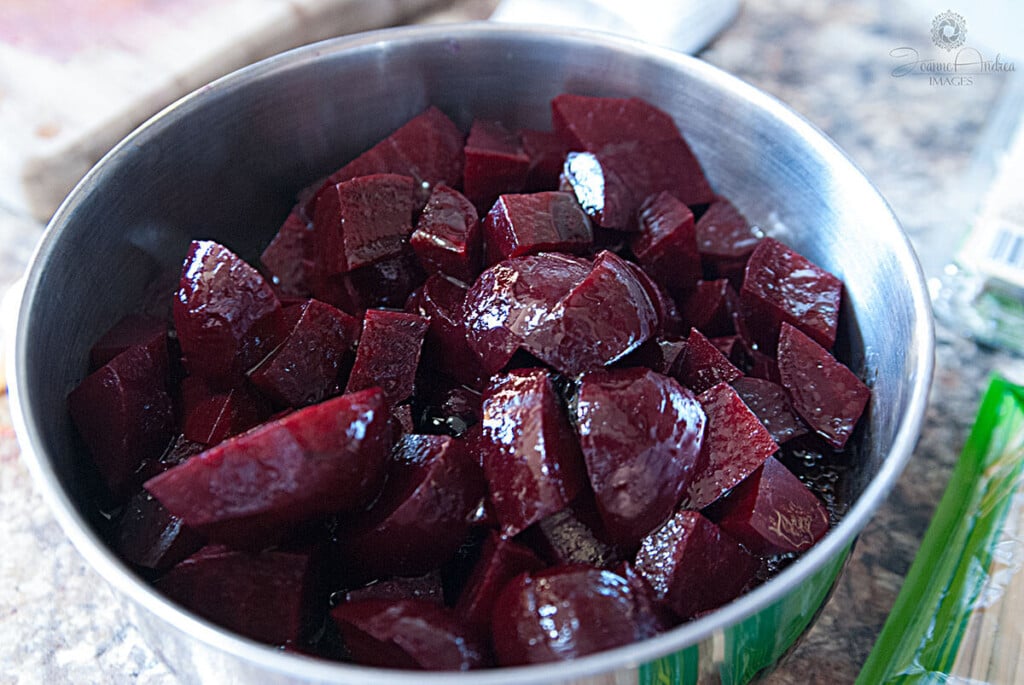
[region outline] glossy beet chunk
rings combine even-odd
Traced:
[[[147,481],[145,487],[172,513],[213,540],[250,549],[259,549],[278,542],[298,524],[321,515],[357,510],[374,499],[383,483],[392,434],[382,390],[375,388],[338,397],[294,412],[228,440]]]
[[[665,112],[638,98],[607,98],[570,94],[557,95],[551,102],[553,129],[571,150],[594,150],[625,140],[669,140],[679,135],[675,122]]]
[[[243,383],[227,390],[218,389],[199,376],[187,376],[181,382],[182,412],[182,431],[185,438],[191,441],[211,446],[257,425],[271,415],[270,403]]]
[[[314,299],[295,306],[297,311],[286,313],[295,321],[280,346],[249,374],[249,379],[262,393],[281,406],[298,408],[319,402],[338,392],[339,374],[349,361],[359,334],[359,322],[353,317],[325,303]]]
[[[505,584],[521,573],[540,570],[545,565],[530,549],[492,530],[484,541],[478,559],[464,585],[455,606],[455,613],[466,624],[489,632],[493,607],[498,594]]]
[[[781,324],[786,323],[797,327],[824,348],[830,349],[835,341],[842,294],[842,282],[787,246],[772,238],[766,238],[760,242],[748,261],[740,296],[744,319],[754,342],[769,353],[775,350]]]
[[[786,391],[781,385],[764,379],[745,376],[731,382],[732,386],[751,410],[755,413],[772,436],[776,443],[781,444],[808,432],[808,428],[794,411]]]
[[[279,343],[282,332],[281,305],[272,288],[257,271],[223,245],[210,241],[195,241],[191,245],[185,261],[173,310],[174,321],[186,368],[191,373],[219,383],[235,383]]]
[[[693,288],[702,275],[700,258],[697,247],[693,212],[670,192],[661,192],[647,198],[639,209],[639,232],[630,239],[630,246],[639,263],[647,274],[675,294]]]
[[[391,668],[438,671],[465,671],[490,665],[489,651],[484,636],[460,622],[452,611],[429,600],[419,599],[394,600],[368,599],[340,604],[330,612],[354,661],[363,665]]]
[[[529,192],[533,192],[554,190],[558,188],[560,175],[565,157],[569,150],[567,146],[558,135],[552,132],[529,129],[520,130],[520,138],[523,149],[529,159],[529,165],[525,190]]]
[[[311,626],[312,609],[313,565],[309,553],[270,551],[250,553],[231,550],[220,546],[207,546],[175,566],[153,584],[158,590],[190,611],[227,629],[254,640],[277,646],[299,646]]]
[[[593,371],[582,376],[577,397],[575,420],[590,482],[595,494],[598,510],[607,530],[614,540],[629,548],[635,548],[643,536],[670,517],[692,477],[704,436],[705,414],[695,395],[670,378],[641,367],[609,371]]]
[[[583,564],[604,569],[621,559],[623,552],[610,538],[589,493],[583,492],[571,506],[544,518],[531,526],[517,537],[535,551],[549,565]]]
[[[697,511],[678,511],[666,524],[645,538],[636,557],[635,566],[637,573],[644,578],[653,590],[657,601],[669,607],[682,619],[692,618],[699,613],[717,608],[737,598],[754,578],[759,562],[734,539]]]
[[[832,356],[827,350],[796,328],[783,323],[779,340],[778,367],[782,385],[787,391],[797,414],[814,430],[839,450],[846,444],[866,406],[871,394],[869,388],[847,367]]]
[[[548,251],[578,253],[587,251],[593,244],[593,234],[589,220],[571,194],[551,191],[526,194],[501,194],[483,220],[483,232],[487,250],[487,260],[490,265],[508,258]]]
[[[619,361],[655,334],[658,325],[657,314],[644,286],[627,263],[612,252],[605,251],[597,255],[589,274],[549,311],[547,320],[523,341],[523,348],[562,373],[574,375]]]
[[[424,277],[417,257],[410,244],[404,243],[397,255],[356,269],[347,273],[330,276],[317,275],[313,280],[312,291],[317,298],[352,315],[361,316],[370,308],[402,308],[410,294],[421,284]]]
[[[585,479],[579,447],[548,374],[542,369],[521,369],[493,378],[483,395],[480,448],[491,497],[503,534],[513,536],[543,518],[564,508],[579,492]]]
[[[751,226],[746,219],[729,200],[721,196],[717,196],[697,222],[695,229],[698,249],[704,266],[711,279],[727,279],[738,286],[742,281],[743,271],[748,258],[760,240],[759,230]]]
[[[463,182],[464,193],[479,209],[486,210],[502,193],[518,193],[524,189],[531,160],[522,148],[517,134],[508,130],[500,122],[473,120],[465,147],[465,164]]]
[[[761,468],[737,486],[724,500],[719,515],[719,526],[756,554],[767,555],[806,551],[825,535],[829,528],[829,515],[825,507],[812,491],[775,458],[769,458]]]
[[[478,213],[473,204],[459,192],[443,184],[435,186],[410,238],[410,243],[426,273],[440,273],[470,284],[481,270],[482,242]]]
[[[180,518],[173,515],[146,491],[142,490],[132,497],[117,523],[116,532],[113,539],[115,548],[122,558],[139,567],[155,570],[166,570],[200,549],[205,542],[202,536],[185,526]]]
[[[526,339],[532,337],[537,329],[548,324],[549,314],[568,293],[588,276],[592,268],[590,263],[581,259],[555,253],[544,253],[510,259],[484,270],[468,292],[465,299],[467,342],[477,356],[486,373],[493,374],[505,367]]]
[[[765,427],[730,385],[723,382],[701,393],[699,399],[707,417],[707,426],[698,467],[683,499],[683,506],[690,509],[702,509],[716,500],[762,465],[766,459],[777,451],[778,447]]]
[[[312,246],[316,261],[316,268],[322,278],[345,274],[374,263],[399,256],[413,231],[413,216],[416,205],[414,180],[408,176],[392,174],[376,174],[351,179],[327,188],[319,194],[314,217]]]
[[[422,367],[429,369],[436,369],[469,386],[480,387],[487,375],[479,365],[475,354],[469,347],[466,336],[466,325],[464,306],[467,295],[466,287],[439,274],[432,274],[409,300],[406,310],[429,319],[429,326],[424,339],[422,354]]]
[[[706,337],[696,329],[691,329],[685,345],[671,368],[671,375],[696,393],[701,393],[719,383],[732,381],[742,376],[742,372]]]
[[[437,568],[456,552],[468,531],[470,517],[486,490],[480,467],[468,453],[462,441],[446,436],[424,435],[406,435],[396,443],[389,467],[388,480],[380,497],[367,512],[356,517],[338,532],[346,563],[370,578],[395,575],[415,576]]]
[[[144,461],[158,457],[174,435],[174,415],[171,397],[167,391],[167,347],[137,345],[129,348],[89,375],[68,396],[68,406],[72,420],[110,491],[117,496],[127,496],[139,485],[133,476]]]
[[[345,391],[351,392],[377,386],[383,389],[386,400],[393,405],[407,399],[412,394],[423,342],[430,322],[423,317],[410,313],[371,309],[366,312],[355,360]]]
[[[703,280],[697,283],[692,291],[684,296],[681,301],[682,310],[690,327],[695,328],[709,338],[731,335],[735,333],[734,312],[739,310],[739,295],[726,278],[707,281]]]
[[[648,626],[642,616],[638,600],[627,580],[612,572],[584,566],[563,566],[532,573],[521,574],[507,584],[496,600],[493,613],[493,644],[499,664],[509,666],[569,660],[627,644],[649,637]]]
[[[312,226],[302,212],[301,206],[297,205],[289,214],[285,221],[261,255],[260,262],[265,270],[271,277],[271,283],[279,294],[302,297],[309,296],[313,265],[313,256],[311,252]]]

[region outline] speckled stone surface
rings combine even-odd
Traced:
[[[905,45],[928,49],[932,13],[894,0],[824,3],[807,0],[747,0],[737,21],[703,54],[704,58],[778,97],[830,135],[876,184],[893,207],[920,253],[927,275],[934,276],[951,253],[960,228],[976,200],[963,181],[969,170],[971,153],[1005,82],[1000,76],[978,78],[969,86],[933,86],[924,78],[895,78],[890,50]],[[177,680],[142,640],[113,597],[112,591],[75,551],[37,493],[15,446],[5,397],[0,400],[0,685],[31,683],[57,685],[94,682],[175,685]],[[985,380],[994,369],[1018,374],[1017,362],[1003,354],[984,350],[939,326],[934,388],[923,432],[911,463],[884,506],[862,534],[849,564],[817,623],[779,668],[765,678],[768,683],[853,683],[894,600],[969,429]],[[468,2],[439,18],[447,20],[483,16],[493,1]],[[24,251],[4,256],[0,260],[24,260]]]

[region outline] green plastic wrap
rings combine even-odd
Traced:
[[[1024,572],[1024,444],[1024,388],[995,376],[984,395],[974,425],[890,615],[857,681],[858,685],[915,684],[930,683],[984,685],[1024,682]]]

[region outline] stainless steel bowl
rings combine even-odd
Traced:
[[[315,44],[263,61],[202,88],[153,118],[106,156],[70,195],[51,222],[28,272],[9,375],[18,437],[55,514],[78,549],[124,598],[149,643],[185,681],[428,684],[689,682],[699,677],[738,683],[773,663],[809,624],[824,601],[856,537],[901,473],[918,437],[932,372],[934,343],[928,299],[918,263],[891,210],[869,181],[822,133],[774,99],[697,59],[607,36],[549,28],[472,24],[388,30]],[[843,485],[854,502],[847,515],[817,546],[767,584],[714,613],[645,642],[567,663],[452,676],[361,668],[302,657],[250,642],[189,614],[158,595],[104,545],[91,523],[86,456],[75,448],[65,395],[83,377],[89,345],[112,323],[138,306],[148,283],[159,274],[178,268],[190,238],[215,238],[253,259],[284,218],[298,189],[339,166],[430,104],[438,105],[466,129],[474,116],[499,119],[512,126],[549,127],[549,99],[562,92],[642,97],[673,114],[717,190],[731,198],[750,219],[844,279],[847,360],[874,388],[858,460]]]

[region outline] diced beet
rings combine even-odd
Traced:
[[[295,206],[275,236],[261,254],[260,261],[266,271],[271,277],[271,282],[280,294],[303,297],[310,294],[310,282],[313,265],[311,256],[312,226],[303,215],[300,204]]]
[[[756,554],[769,555],[805,551],[823,537],[829,528],[829,513],[812,491],[775,458],[769,458],[760,469],[738,485],[721,503],[719,526]]]
[[[545,325],[550,313],[562,298],[587,277],[593,267],[585,260],[555,253],[543,253],[514,258],[485,269],[466,295],[465,310],[468,344],[478,357],[485,371],[491,375],[506,366],[526,338],[530,337],[538,327]]]
[[[114,539],[114,546],[122,558],[134,565],[153,570],[164,570],[173,566],[200,549],[205,544],[202,536],[184,525],[180,518],[172,515],[154,498],[143,489],[131,498],[118,522]]]
[[[713,279],[728,279],[738,287],[742,280],[744,266],[760,239],[758,232],[750,226],[746,219],[729,200],[721,196],[717,196],[697,222],[696,231],[698,250],[702,258],[703,265]]]
[[[440,274],[431,274],[407,305],[407,310],[427,318],[430,322],[424,341],[422,355],[423,360],[422,367],[438,370],[469,386],[479,387],[486,377],[466,339],[466,322],[464,314],[464,304],[468,289]]]
[[[617,173],[613,152],[603,151],[599,153],[591,152],[571,152],[567,154],[560,180],[559,189],[573,193],[581,207],[597,227],[622,231],[636,230],[635,214],[640,201],[635,198],[629,184]],[[622,150],[619,154],[633,154],[632,150]]]
[[[411,577],[394,577],[381,580],[376,580],[365,586],[353,589],[345,593],[344,602],[351,602],[372,599],[384,600],[419,599],[431,601],[440,604],[444,604],[443,586],[440,572],[436,570],[421,576]]]
[[[529,192],[534,192],[554,190],[558,188],[559,178],[568,148],[558,135],[552,132],[529,129],[522,129],[520,133],[520,138],[523,149],[529,159],[529,167],[527,175],[525,190]]]
[[[512,536],[545,517],[566,507],[580,491],[585,479],[579,447],[552,382],[543,369],[523,369],[493,378],[483,395],[480,447],[492,501],[504,534]]]
[[[716,500],[762,465],[766,459],[777,451],[778,447],[765,427],[730,385],[723,382],[705,391],[698,397],[707,417],[705,436],[695,475],[682,501],[682,506],[689,509],[702,509]]]
[[[580,253],[587,251],[592,246],[593,236],[589,220],[571,194],[562,192],[551,191],[526,194],[501,194],[483,220],[483,232],[488,265],[513,257],[547,251]]]
[[[626,580],[613,572],[579,565],[557,567],[536,572],[521,574],[509,582],[498,596],[494,606],[492,627],[494,648],[499,665],[510,666],[568,660],[631,643],[650,636],[632,588]]]
[[[374,499],[383,483],[391,438],[391,427],[382,390],[374,388],[338,397],[294,412],[225,441],[146,482],[145,487],[172,513],[213,540],[256,550],[277,542],[297,524],[317,516],[360,509]]]
[[[495,531],[491,531],[484,541],[479,558],[466,581],[455,606],[455,613],[462,621],[483,631],[489,631],[493,606],[497,595],[507,582],[521,573],[540,570],[545,565],[530,549],[499,534]]]
[[[190,373],[217,382],[235,383],[275,347],[281,337],[281,305],[273,290],[258,272],[223,245],[210,241],[194,241],[191,245],[182,270],[179,288],[173,307],[173,317],[186,368]]]
[[[370,309],[365,314],[362,331],[353,368],[349,377],[346,393],[376,386],[381,387],[389,404],[397,404],[408,398],[412,394],[423,341],[430,322],[421,316],[404,312]]]
[[[797,414],[815,431],[837,449],[843,448],[852,433],[870,398],[870,389],[847,367],[836,359],[824,348],[798,329],[783,323],[778,346],[778,367],[782,385],[788,393]]]
[[[95,343],[90,350],[90,370],[94,371],[111,361],[116,356],[130,347],[141,345],[149,348],[154,356],[159,359],[166,359],[168,355],[167,345],[168,327],[165,321],[151,316],[136,314],[129,314],[120,320]]]
[[[560,94],[551,101],[553,127],[556,134],[573,150],[593,150],[626,140],[649,140],[656,141],[673,139],[679,135],[676,125],[669,115],[639,98],[618,99],[568,94]]]
[[[482,211],[490,207],[498,196],[505,193],[518,193],[524,189],[531,160],[523,150],[517,135],[498,122],[473,120],[465,147],[465,162],[463,184],[465,196]]]
[[[296,408],[319,402],[337,391],[340,372],[355,346],[359,331],[360,321],[326,303],[314,299],[297,306],[298,311],[290,314],[298,318],[280,346],[249,374],[250,381],[262,392],[280,405]]]
[[[657,336],[667,338],[675,338],[680,336],[684,330],[682,318],[674,300],[664,287],[656,282],[638,265],[629,261],[625,261],[638,280],[643,286],[655,310],[657,321]]]
[[[695,289],[682,300],[681,307],[688,325],[699,330],[706,336],[710,338],[725,336],[735,333],[733,313],[739,309],[739,296],[726,278],[708,281],[701,280],[696,284]]]
[[[753,377],[768,380],[781,385],[781,380],[777,363],[775,357],[756,349],[747,349],[747,353],[750,358],[749,366],[747,370],[747,375]]]
[[[622,362],[622,366],[638,366],[645,367],[659,374],[668,375],[676,359],[681,353],[686,344],[685,340],[667,340],[659,338],[649,340]]]
[[[332,185],[361,176],[382,173],[391,173],[409,176],[414,179],[421,197],[420,206],[425,202],[433,186],[443,184],[454,187],[460,184],[463,175],[464,159],[464,136],[447,116],[435,107],[431,107],[410,120],[384,139],[330,176],[325,185]]]
[[[465,671],[490,665],[490,658],[485,638],[475,630],[462,624],[451,610],[426,599],[387,600],[381,599],[369,599],[340,604],[330,612],[354,661],[363,665],[390,668],[436,671]]]
[[[410,243],[426,273],[439,272],[470,284],[481,270],[482,241],[477,210],[467,198],[457,191],[442,184],[435,186],[410,238]]]
[[[168,363],[166,346],[155,350],[148,346],[137,345],[129,348],[89,375],[68,396],[68,406],[73,422],[109,489],[116,497],[128,496],[138,484],[133,475],[145,461],[160,456],[174,434],[174,414],[172,401],[167,391],[167,373]]]
[[[670,374],[684,385],[697,393],[701,393],[719,383],[732,381],[742,376],[742,372],[706,337],[696,329],[691,329],[685,345],[670,370]]]
[[[808,428],[795,412],[785,389],[780,385],[764,379],[745,376],[731,382],[732,386],[751,410],[755,413],[772,436],[776,443],[780,444],[807,433]]]
[[[231,550],[220,546],[207,546],[175,566],[153,583],[157,590],[195,614],[248,638],[277,646],[297,646],[311,627],[314,577],[310,554],[279,551],[249,553]]]
[[[654,335],[658,324],[656,311],[643,285],[637,278],[628,263],[613,253],[606,251],[598,255],[589,274],[548,312],[548,318],[523,341],[522,348],[562,373],[574,375],[615,362],[628,354]]]
[[[211,446],[257,425],[267,418],[272,411],[267,400],[261,397],[244,384],[225,390],[217,389],[200,376],[188,376],[181,383],[183,419],[182,428],[184,437],[191,441]]]
[[[704,435],[705,415],[696,397],[669,377],[638,367],[626,369],[592,371],[582,376],[577,397],[575,420],[590,482],[595,493],[598,510],[608,532],[615,541],[629,548],[635,548],[641,538],[670,517],[693,476]]]
[[[312,250],[316,260],[316,268],[322,278],[345,274],[365,266],[399,256],[413,231],[413,215],[416,208],[415,185],[412,177],[393,174],[376,174],[358,177],[337,184],[320,193],[313,222]]]
[[[446,436],[422,435],[406,435],[396,444],[389,466],[388,479],[382,494],[368,511],[355,517],[338,535],[347,563],[367,577],[380,577],[388,575],[419,575],[437,568],[456,552],[468,531],[470,516],[486,491],[479,465],[466,451],[462,441]]]
[[[692,211],[669,192],[661,192],[647,198],[640,207],[638,220],[639,232],[632,237],[630,246],[639,263],[648,275],[674,293],[679,293],[694,286],[702,275],[700,258],[698,254]]]
[[[670,608],[658,601],[656,594],[648,581],[635,568],[629,561],[624,561],[610,569],[624,578],[632,589],[637,601],[639,620],[639,624],[644,627],[645,633],[654,634],[664,632],[679,624],[680,620]]]
[[[588,502],[589,506],[578,508],[578,501],[585,498],[582,494],[574,505],[548,516],[531,526],[517,537],[526,543],[550,565],[583,564],[600,568],[607,567],[621,558],[621,551],[610,541],[594,505]]]
[[[842,283],[838,278],[817,266],[790,248],[769,236],[758,243],[748,262],[740,295],[744,318],[754,342],[768,353],[775,351],[781,324],[785,322],[797,327],[824,348],[830,349],[835,341],[842,294]]]
[[[649,583],[658,601],[672,609],[679,617],[686,619],[728,603],[740,595],[754,577],[759,565],[759,561],[716,525],[698,512],[684,510],[679,512],[663,526],[645,538],[636,557],[635,570]]]
[[[354,270],[345,274],[328,277],[318,277],[313,280],[312,291],[317,298],[350,314],[362,316],[368,308],[402,308],[408,297],[424,279],[415,252],[408,244],[404,244],[398,255]]]

